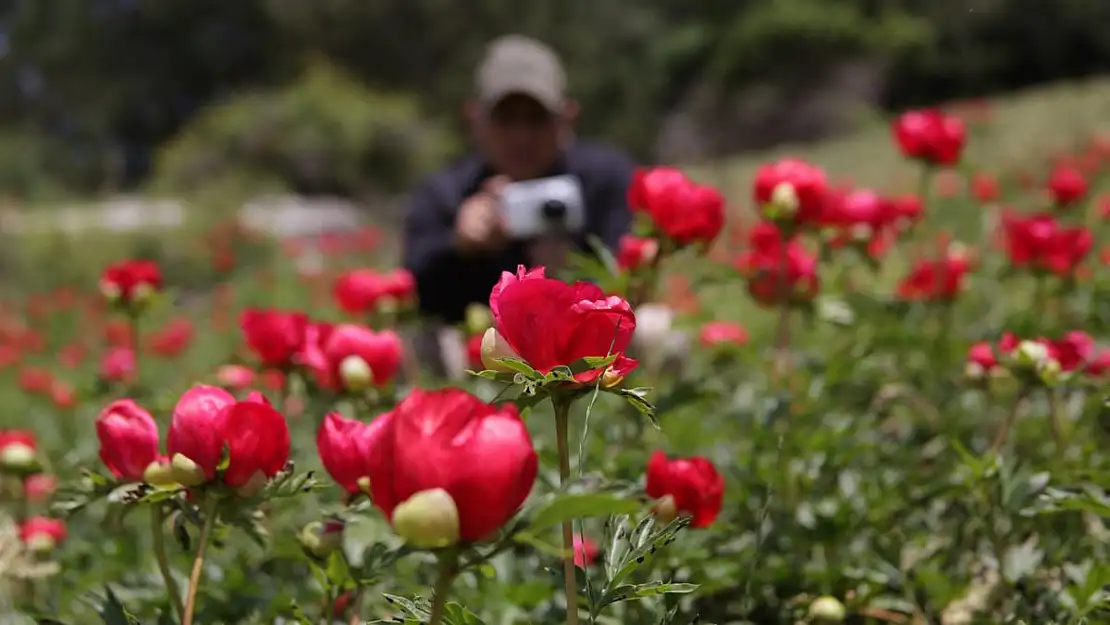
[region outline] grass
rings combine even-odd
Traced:
[[[965,161],[973,168],[995,173],[1005,173],[1041,164],[1045,156],[1072,149],[1090,137],[1093,132],[1110,130],[1110,76],[1085,81],[1034,88],[990,100],[993,115],[990,123],[973,131]],[[852,135],[807,145],[786,145],[764,152],[751,153],[717,162],[692,166],[689,173],[721,188],[727,197],[743,206],[750,194],[749,185],[759,164],[789,155],[807,159],[824,168],[835,177],[849,179],[859,185],[876,187],[891,192],[915,191],[917,168],[904,161],[892,147],[889,127],[884,123],[876,123]]]

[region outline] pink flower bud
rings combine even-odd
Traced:
[[[159,457],[159,433],[157,424],[149,413],[131,399],[123,399],[111,403],[103,409],[96,419],[96,430],[100,445],[100,459],[116,478],[128,481],[142,481],[144,470]]]

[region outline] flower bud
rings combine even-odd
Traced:
[[[980,363],[972,362],[967,362],[964,369],[964,377],[969,380],[974,381],[978,381],[982,380],[986,373],[986,371]]]
[[[867,242],[873,237],[873,228],[868,224],[855,224],[849,229],[849,234],[852,240],[858,243]]]
[[[465,324],[468,334],[472,335],[476,335],[493,325],[493,319],[489,308],[481,304],[473,303],[466,308],[465,315]]]
[[[159,460],[149,464],[144,471],[142,476],[144,482],[153,486],[165,488],[176,486],[178,485],[174,475],[173,469],[170,463],[164,460]]]
[[[207,482],[207,477],[203,469],[192,460],[185,456],[179,453],[174,455],[171,460],[171,473],[173,481],[187,487],[194,487],[202,485]]]
[[[399,311],[401,307],[396,297],[389,295],[383,295],[376,303],[375,305],[377,312],[387,316],[394,315]]]
[[[420,548],[430,549],[447,547],[458,542],[460,534],[458,510],[452,497],[444,489],[433,489],[418,492],[408,499],[397,505],[392,514],[392,525],[397,535],[413,546]]]
[[[0,448],[0,471],[24,475],[34,474],[41,470],[36,450],[32,447],[18,442],[12,442]]]
[[[99,287],[100,287],[100,291],[105,300],[112,304],[116,304],[120,299],[122,295],[122,292],[119,286],[115,283],[108,281],[101,281]]]
[[[617,373],[609,366],[602,375],[601,384],[601,388],[610,389],[615,387],[623,382],[625,376]]]
[[[303,528],[300,534],[300,540],[305,549],[313,556],[320,559],[325,559],[338,549],[342,548],[344,524],[338,521],[318,522],[311,522]]]
[[[1013,366],[1020,369],[1035,370],[1039,363],[1049,357],[1049,348],[1043,343],[1038,341],[1028,340],[1022,340],[1016,348],[1012,351],[1011,357],[1013,361]]]
[[[846,617],[846,607],[837,599],[830,596],[822,596],[813,601],[809,608],[809,615],[815,622],[828,624],[835,623],[840,623],[844,621]]]
[[[30,552],[36,555],[46,555],[54,551],[57,543],[54,537],[46,533],[36,533],[29,536],[25,545]]]
[[[793,219],[798,210],[800,202],[795,188],[790,182],[781,182],[772,189],[770,200],[763,208],[764,216],[773,221],[781,221]]]
[[[371,492],[371,483],[369,477],[363,477],[359,478],[356,483],[360,491],[366,495],[369,496]]]
[[[678,515],[678,509],[674,497],[670,495],[666,495],[656,500],[652,508],[657,521],[664,524],[671,523]]]
[[[339,374],[344,388],[352,392],[361,392],[367,390],[372,385],[373,379],[373,373],[367,362],[361,357],[357,355],[351,355],[346,357],[340,362],[339,369]]]
[[[484,367],[490,370],[501,372],[511,373],[515,370],[513,370],[495,361],[495,359],[504,358],[519,358],[519,356],[499,333],[496,329],[491,327],[487,329],[482,339],[481,350],[481,359]]]
[[[1061,381],[1065,374],[1062,370],[1061,363],[1055,359],[1050,357],[1042,360],[1037,364],[1036,371],[1038,378],[1047,386],[1054,386]]]
[[[130,305],[133,309],[138,310],[145,309],[148,305],[152,303],[155,292],[155,288],[151,285],[144,282],[140,282],[133,287],[130,294]]]

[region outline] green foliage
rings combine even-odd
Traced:
[[[344,73],[317,61],[295,82],[287,87],[246,93],[205,110],[163,149],[155,176],[156,187],[169,191],[186,192],[229,175],[249,178],[255,187],[284,187],[301,192],[357,195],[369,191],[399,192],[442,161],[454,149],[450,138],[441,127],[421,117],[418,102],[409,96],[371,91]]]
[[[474,66],[488,40],[511,31],[545,39],[561,53],[569,69],[572,95],[583,103],[582,133],[620,142],[642,157],[652,154],[664,117],[677,110],[705,117],[766,91],[787,107],[792,95],[818,85],[829,69],[860,59],[876,69],[875,86],[882,106],[897,107],[993,93],[1045,81],[1088,75],[1106,67],[1110,48],[1100,26],[1110,20],[1110,5],[1094,0],[980,0],[971,5],[961,0],[735,0],[638,2],[631,0],[580,3],[540,0],[526,5],[510,0],[451,5],[440,0],[326,1],[260,0],[194,5],[154,0],[108,3],[59,0],[50,3],[12,2],[0,7],[8,44],[0,62],[0,82],[27,90],[10,89],[0,100],[0,172],[0,189],[26,198],[134,186],[148,177],[169,188],[192,190],[196,181],[240,177],[254,186],[356,194],[368,188],[399,189],[465,141],[459,110],[471,91]],[[153,172],[125,165],[136,149],[162,153]],[[693,119],[728,133],[725,120]],[[845,111],[826,112],[838,120]]]

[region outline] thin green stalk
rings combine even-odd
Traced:
[[[564,556],[564,591],[567,607],[566,625],[578,625],[578,595],[576,569],[574,561],[573,522],[568,520],[562,524],[562,545]],[[570,463],[568,443],[568,438],[570,403],[566,401],[553,400],[555,412],[557,447],[559,462],[560,487],[564,489],[570,477]]]
[[[184,607],[179,590],[172,574],[165,547],[163,523],[165,518],[161,505],[153,505],[151,509],[151,527],[155,557],[172,606],[180,621],[184,620]]]
[[[22,477],[19,486],[19,492],[17,493],[14,514],[17,527],[22,528],[30,517],[30,503],[27,496],[26,489],[26,477]],[[36,595],[37,587],[34,579],[25,579],[22,585],[22,596],[27,606],[34,607],[36,603]]]
[[[433,589],[433,595],[429,618],[428,625],[440,625],[446,610],[447,598],[454,579],[458,572],[458,556],[453,550],[450,554],[441,557],[439,574]]]
[[[996,435],[990,451],[996,454],[1002,449],[1016,420],[1021,407],[1029,392],[1028,388],[1022,388],[1017,394],[1004,423]]]
[[[210,496],[204,507],[204,518],[198,547],[189,581],[189,585],[182,620],[182,625],[192,625],[196,606],[196,599],[202,577],[206,551],[218,514],[218,498]]]
[[[131,382],[132,386],[138,387],[141,377],[141,346],[139,316],[137,313],[132,312],[128,314],[131,344],[132,351],[134,362],[134,378]]]

